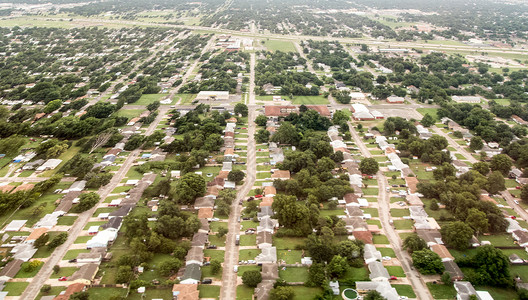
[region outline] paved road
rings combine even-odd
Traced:
[[[139,157],[141,150],[134,150],[128,156],[122,166],[112,178],[111,182],[107,185],[99,189],[97,193],[99,194],[101,198],[100,202],[91,209],[85,212],[81,213],[73,225],[68,232],[69,235],[67,241],[63,244],[55,249],[44,265],[30,283],[22,295],[20,299],[35,299],[40,290],[40,289],[53,272],[53,267],[59,263],[82,231],[97,208],[105,199],[118,185],[124,178],[132,166],[135,159]],[[161,119],[162,114],[160,113],[153,123],[147,128],[147,133],[152,133],[156,128]]]
[[[241,216],[242,207],[238,203],[244,199],[251,189],[256,179],[256,147],[254,139],[255,128],[256,106],[252,104],[255,102],[254,89],[254,84],[250,84],[249,99],[248,131],[247,150],[247,172],[245,181],[243,185],[238,191],[237,198],[232,204],[230,216],[228,222],[228,227],[229,231],[226,238],[225,255],[223,267],[221,294],[221,299],[226,300],[231,300],[236,298],[236,289],[238,282],[237,273],[234,272],[234,266],[238,264],[239,251],[239,247],[235,245],[236,235],[240,234],[240,225],[237,218]],[[250,83],[254,83],[254,76],[255,54],[252,52],[250,64]]]
[[[429,299],[433,299],[423,279],[421,278],[419,273],[411,267],[411,259],[409,255],[406,251],[402,251],[402,244],[399,236],[389,222],[390,216],[390,195],[387,194],[386,189],[388,185],[387,183],[387,179],[380,170],[376,175],[378,183],[378,188],[379,192],[378,196],[379,212],[379,217],[386,235],[402,267],[418,298],[422,300]],[[350,121],[348,124],[354,141],[359,148],[361,153],[365,157],[372,157],[370,152],[360,137],[354,129]]]

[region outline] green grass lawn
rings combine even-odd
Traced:
[[[154,289],[147,289],[145,295],[137,293],[137,291],[135,290],[131,291],[129,295],[126,299],[129,300],[133,300],[154,299],[172,299],[172,288],[158,289],[152,288]]]
[[[88,289],[88,292],[90,296],[90,299],[110,299],[111,297],[122,296],[120,297],[125,297],[127,290],[122,288],[115,288],[104,287],[100,288],[92,288]]]
[[[294,286],[290,287],[294,290],[294,296],[293,300],[300,300],[313,299],[316,295],[321,294],[322,290],[321,288],[315,288],[300,286]]]
[[[254,288],[249,287],[245,285],[241,285],[237,286],[237,294],[236,299],[239,300],[252,300],[253,298]]]
[[[248,265],[244,266],[239,266],[237,274],[238,276],[242,276],[244,273],[245,272],[253,270],[261,271],[261,267],[260,266],[252,265]]]
[[[195,94],[175,94],[173,101],[171,104],[175,104],[176,103],[181,99],[180,104],[181,105],[191,104],[193,102],[197,95]]]
[[[314,105],[329,104],[329,100],[326,98],[322,96],[294,96],[294,98],[290,100],[292,104],[296,104],[298,105],[302,104],[309,105]],[[286,99],[289,100],[289,98]]]
[[[8,295],[11,296],[19,296],[23,293],[25,289],[29,284],[28,282],[6,282],[3,290],[4,292],[8,292]]]
[[[222,238],[220,238],[215,235],[209,235],[209,242],[211,245],[215,245],[220,247],[225,246],[226,238],[224,235]]]
[[[379,217],[379,213],[377,208],[363,208],[364,213],[369,214],[373,217],[375,217],[373,218]]]
[[[394,225],[395,229],[400,230],[405,230],[412,229],[414,224],[413,220],[409,220],[405,219],[406,220],[394,220]]]
[[[384,235],[373,235],[373,243],[376,244],[389,244],[389,242],[388,238]]]
[[[221,279],[222,273],[222,267],[217,274],[213,274],[212,269],[213,268],[209,265],[210,266],[204,266],[201,268],[202,274],[202,279],[209,278]]]
[[[439,284],[427,283],[427,286],[432,295],[434,299],[453,299],[455,298],[457,294],[455,289],[453,285],[448,286],[443,284]]]
[[[114,113],[115,116],[124,117],[131,119],[138,116],[144,111],[147,109],[142,110],[144,109],[121,109]]]
[[[107,223],[109,221],[96,221],[92,222],[88,222],[86,226],[85,225],[84,230],[88,230],[91,226],[100,226]]]
[[[66,287],[60,286],[53,286],[49,292],[44,294],[41,292],[37,295],[36,300],[40,300],[43,296],[56,296],[60,294],[60,293],[66,289]]]
[[[223,250],[219,250],[208,249],[204,250],[204,257],[210,257],[212,261],[213,260],[217,260],[221,262],[224,262],[225,251]]]
[[[198,290],[199,288],[199,298],[209,298],[218,299],[220,294],[220,286],[210,285],[199,285]]]
[[[392,248],[378,247],[377,250],[380,251],[381,255],[383,256],[396,257],[394,250]]]
[[[279,269],[279,277],[287,282],[306,282],[308,279],[308,268],[304,267],[285,267],[285,269]]]
[[[31,263],[29,261],[27,262],[22,263],[21,268],[17,274],[16,274],[15,278],[32,278],[37,274],[44,264],[45,263],[41,261],[40,266],[35,269],[31,271],[27,272],[23,269]]]
[[[74,249],[66,252],[65,257],[64,255],[63,260],[70,260],[75,258],[81,253],[88,253],[91,251],[87,249]]]
[[[358,268],[348,267],[346,274],[342,277],[345,279],[352,281],[369,281],[369,272],[367,268],[365,267]]]
[[[286,264],[290,264],[299,263],[301,262],[302,255],[302,251],[300,250],[277,250],[277,256],[279,261],[284,260]]]
[[[505,106],[509,106],[511,102],[509,99],[490,99],[490,101],[492,100],[496,102],[498,104]]]
[[[165,97],[169,95],[170,94],[143,94],[139,100],[133,103],[133,105],[141,105],[145,106],[155,101],[159,101],[163,99]]]
[[[273,246],[280,250],[292,250],[299,246],[304,247],[306,243],[307,239],[306,238],[290,237],[280,237],[273,236]]]
[[[390,210],[391,216],[395,217],[399,217],[410,216],[410,213],[408,209],[392,209]]]
[[[394,287],[397,291],[398,295],[403,296],[405,296],[409,298],[416,298],[416,296],[411,285],[393,284],[392,283],[392,287]]]
[[[388,271],[391,276],[402,277],[406,277],[406,276],[402,268],[403,267],[397,266],[386,266],[387,271]]]
[[[223,227],[227,229],[228,225],[228,223],[226,222],[211,222],[210,224],[210,228],[212,232],[218,232],[218,229]]]
[[[493,246],[498,247],[508,247],[515,246],[514,241],[514,239],[508,234],[493,234],[495,235],[479,236],[479,240],[482,241],[489,241]]]
[[[423,115],[428,114],[436,120],[434,121],[438,121],[441,119],[439,119],[437,114],[438,110],[437,108],[419,108],[417,109],[416,109],[419,113]]]
[[[366,188],[362,189],[362,190],[365,196],[366,195],[378,195],[379,190],[377,189],[379,188]]]
[[[494,300],[507,300],[518,299],[518,295],[514,289],[510,289],[498,287],[486,286],[474,286],[477,291],[481,290],[488,291]]]
[[[264,41],[264,46],[269,50],[275,52],[275,51],[290,52],[297,52],[297,51],[293,43],[289,41],[275,40],[270,40],[268,39]]]
[[[244,249],[239,251],[239,260],[254,260],[257,255],[261,253],[261,250],[259,249]]]
[[[69,226],[73,225],[75,221],[77,218],[77,216],[61,216],[63,217],[59,217],[58,220],[57,225],[62,225]]]
[[[256,235],[252,234],[254,235],[241,235],[240,238],[240,246],[252,246],[256,245]]]
[[[68,277],[74,274],[79,268],[75,267],[62,267],[58,273],[53,272],[49,277],[53,279],[63,277]]]

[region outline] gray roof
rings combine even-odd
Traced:
[[[196,208],[202,208],[206,207],[213,208],[214,206],[215,200],[211,197],[200,197],[196,199],[194,206]]]
[[[80,279],[92,281],[96,274],[99,268],[99,265],[95,263],[90,263],[84,265],[80,267],[80,269],[75,272],[69,279],[71,281],[79,280]]]
[[[365,244],[364,249],[364,259],[367,260],[372,259],[377,260],[381,260],[382,256],[381,257],[381,252],[377,250],[375,246],[371,244]]]
[[[10,278],[14,278],[16,274],[17,274],[21,267],[21,264],[25,261],[23,261],[19,259],[14,259],[5,265],[3,269],[0,272],[0,277],[4,277],[5,276]]]
[[[275,263],[277,260],[277,251],[276,247],[269,247],[261,249],[263,251],[254,259],[259,263]]]
[[[121,217],[115,217],[111,219],[106,223],[101,226],[103,229],[112,228],[119,230],[121,226],[123,218]]]
[[[372,280],[381,278],[390,279],[390,276],[388,272],[381,262],[377,261],[375,261],[368,264],[368,268],[370,272],[369,278]]]
[[[109,214],[109,218],[116,217],[123,217],[127,216],[130,211],[133,207],[132,205],[123,205],[116,210],[112,212]]]
[[[208,239],[208,234],[203,232],[198,232],[194,234],[192,239],[191,246],[202,246],[202,247],[207,243]]]
[[[265,206],[260,208],[261,211],[257,213],[257,217],[260,218],[264,217],[265,216],[270,216],[270,217],[274,215],[274,213],[271,207],[269,206]]]
[[[262,264],[262,270],[261,272],[263,280],[277,280],[275,279],[279,278],[278,265],[275,263],[266,263]]]
[[[453,284],[458,294],[459,299],[462,300],[467,300],[469,299],[471,295],[476,295],[476,291],[470,282],[466,281],[457,281]]]
[[[266,231],[262,231],[258,233],[257,232],[256,242],[257,240],[257,245],[260,245],[266,243],[272,244],[272,235],[270,232]]]
[[[179,279],[182,280],[190,279],[199,280],[197,281],[201,280],[201,269],[199,264],[190,264],[186,266],[185,265],[185,270],[183,276]]]
[[[448,260],[442,262],[444,265],[446,272],[448,272],[453,280],[459,280],[463,279],[464,275],[463,273],[458,266],[453,260]]]

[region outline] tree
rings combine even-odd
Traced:
[[[222,267],[220,261],[216,259],[212,259],[210,264],[211,266],[213,276],[214,275],[218,274],[220,271]]]
[[[271,140],[278,143],[283,144],[297,145],[301,139],[301,137],[299,133],[295,127],[289,123],[287,122],[283,122],[277,131],[275,135],[272,136]]]
[[[270,291],[269,298],[271,300],[292,300],[295,294],[294,290],[290,287],[286,286],[278,286]]]
[[[360,241],[356,240],[354,241],[348,240],[346,240],[339,243],[336,250],[337,254],[347,259],[349,264],[353,262],[353,261],[361,256],[362,256],[364,244]]]
[[[443,226],[441,229],[442,238],[445,243],[450,246],[458,250],[464,250],[468,248],[470,239],[472,238],[474,231],[470,226],[463,222],[459,221],[455,221]]]
[[[54,100],[47,103],[43,110],[44,113],[48,114],[58,109],[62,106],[62,101],[60,100]]]
[[[52,287],[50,286],[52,285],[46,284],[42,286],[40,290],[42,292],[40,293],[46,294],[50,292]]]
[[[70,296],[69,300],[89,300],[89,293],[87,292],[76,292]]]
[[[107,130],[97,135],[90,149],[89,154],[90,154],[97,149],[102,146],[106,144],[114,134],[115,133],[111,130]]]
[[[446,285],[450,285],[452,284],[452,280],[451,275],[449,272],[444,272],[441,277],[441,281]]]
[[[477,136],[475,136],[471,138],[470,143],[470,149],[476,152],[476,151],[481,150],[483,146],[483,142],[481,138]]]
[[[325,268],[324,264],[320,263],[314,263],[310,266],[309,271],[309,278],[307,284],[309,286],[313,286],[317,287],[322,286],[323,283],[326,279],[326,275]]]
[[[362,298],[365,300],[386,300],[379,292],[375,290],[371,290]]]
[[[220,238],[224,236],[228,233],[228,229],[224,227],[219,227],[218,231],[216,235]]]
[[[472,169],[478,172],[484,176],[486,176],[489,172],[490,171],[489,164],[485,162],[478,162],[474,164],[473,163]]]
[[[361,162],[359,168],[359,169],[362,173],[371,175],[377,173],[379,169],[379,166],[377,161],[373,158],[364,158]]]
[[[48,246],[47,246],[50,250],[55,248],[62,244],[66,241],[68,237],[68,233],[64,232],[62,232],[56,236],[49,242]]]
[[[87,180],[86,187],[91,188],[99,188],[99,187],[107,185],[111,180],[113,176],[113,174],[109,173],[103,173],[89,172],[85,177],[84,179]]]
[[[477,252],[472,260],[478,274],[480,280],[479,284],[501,286],[508,286],[511,284],[510,265],[508,258],[501,250],[490,245],[486,245],[477,248]]]
[[[43,234],[35,240],[34,244],[33,244],[35,248],[39,248],[43,246],[48,242],[49,238],[49,234],[45,233]]]
[[[499,171],[505,176],[507,176],[513,164],[509,156],[504,154],[494,155],[490,163],[490,166],[491,170],[495,171]]]
[[[130,266],[120,266],[118,269],[116,276],[116,283],[120,284],[125,283],[129,283],[133,276],[133,274],[132,270]]]
[[[245,173],[243,171],[239,170],[233,170],[228,173],[228,178],[226,178],[230,181],[233,181],[237,183],[241,182],[245,177]]]
[[[150,112],[157,110],[160,106],[160,101],[155,101],[151,103],[146,106],[147,110],[152,111]]]
[[[445,268],[439,255],[436,253],[428,249],[421,250],[415,251],[412,254],[412,258],[414,266],[419,270],[419,272],[425,275],[440,274],[445,270]]]
[[[242,276],[242,280],[244,284],[250,287],[256,287],[261,281],[262,283],[262,276],[260,271],[256,270],[252,270],[248,271],[245,271]]]
[[[427,113],[426,113],[422,119],[420,123],[425,127],[429,127],[433,125],[434,125],[435,121],[433,117]]]
[[[197,174],[193,173],[187,173],[180,179],[176,187],[171,190],[171,194],[177,201],[182,204],[189,204],[193,203],[196,198],[204,195],[206,191],[206,186],[205,179],[201,176]]]
[[[29,273],[34,271],[38,268],[43,264],[43,262],[38,260],[34,260],[29,262],[28,262],[24,264],[23,270],[24,272]]]
[[[528,185],[523,185],[521,189],[521,192],[520,197],[523,202],[528,203]]]
[[[62,268],[58,265],[56,265],[53,267],[53,271],[55,274],[59,273],[59,272],[61,269]]]
[[[99,201],[100,197],[97,193],[93,192],[88,192],[90,193],[84,193],[80,195],[79,199],[79,203],[74,207],[73,212],[77,212],[78,213],[86,211],[90,209],[96,205]]]
[[[248,115],[248,109],[247,105],[246,105],[242,103],[237,103],[234,108],[234,113],[238,115],[242,115],[243,117],[247,117]]]
[[[255,123],[259,126],[266,126],[267,120],[266,116],[264,115],[258,115],[255,119]]]
[[[309,209],[305,204],[298,202],[295,196],[278,195],[274,197],[274,201],[272,205],[273,210],[275,211],[275,215],[279,221],[280,224],[286,228],[294,230],[300,235],[309,235],[312,231],[312,227],[310,223],[309,214]]]
[[[496,194],[501,191],[506,190],[505,181],[504,177],[501,172],[497,171],[494,171],[489,175],[488,180],[487,191],[491,194]]]
[[[269,140],[271,134],[270,133],[270,132],[265,129],[261,129],[256,133],[255,134],[255,141],[258,143],[267,143]]]
[[[332,277],[339,278],[343,276],[346,272],[348,267],[348,263],[347,260],[339,255],[335,255],[332,259],[328,265],[328,269],[329,273]]]
[[[420,237],[416,234],[413,234],[406,237],[403,242],[403,248],[407,250],[409,253],[413,253],[415,251],[419,251],[425,249],[427,249],[427,243]]]
[[[474,230],[478,238],[479,234],[487,231],[489,227],[489,225],[486,213],[483,212],[476,208],[472,208],[468,210],[468,215],[466,219],[466,223]]]
[[[180,260],[176,258],[169,258],[161,263],[159,267],[159,273],[163,276],[169,276],[175,273],[180,269],[183,264],[182,264],[181,260]]]

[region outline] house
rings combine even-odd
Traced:
[[[400,104],[404,103],[405,99],[403,97],[399,97],[394,95],[387,97],[387,103],[395,104],[396,103]]]
[[[434,252],[439,255],[442,260],[443,261],[454,260],[454,258],[450,253],[447,248],[443,245],[436,244],[429,247]]]
[[[428,246],[431,246],[436,244],[443,245],[444,243],[443,244],[441,233],[437,230],[416,230],[416,232],[420,238],[424,239]]]
[[[368,264],[368,268],[370,272],[369,277],[372,281],[387,281],[391,278],[387,270],[380,261],[375,261]]]
[[[83,264],[86,263],[97,263],[97,264],[101,262],[103,257],[105,253],[104,248],[102,252],[98,250],[102,248],[94,248],[88,253],[79,253],[76,259],[77,259],[77,263]]]
[[[174,299],[181,300],[198,300],[199,298],[199,294],[198,285],[196,284],[174,284],[172,289],[173,297]]]
[[[266,216],[271,217],[275,214],[274,213],[271,207],[272,206],[263,206],[261,207],[260,208],[260,212],[257,213],[257,217],[259,221],[264,217]]]
[[[524,262],[524,260],[520,258],[517,254],[511,254],[509,257],[509,261],[513,264],[525,263]]]
[[[262,252],[255,258],[257,264],[272,263],[277,263],[277,251],[276,247],[268,247],[264,248],[260,248]]]
[[[8,279],[14,278],[21,268],[21,266],[24,262],[23,260],[19,259],[16,259],[9,261],[3,268],[0,272],[0,280],[5,281],[10,280]]]
[[[196,199],[194,206],[195,209],[208,208],[212,209],[214,207],[215,199],[216,198],[210,197],[200,197]]]
[[[516,230],[512,232],[512,236],[517,242],[521,247],[527,247],[528,245],[528,233],[524,231],[520,230]]]
[[[229,92],[227,91],[200,91],[196,97],[195,100],[199,101],[202,100],[216,100],[225,101],[229,100]]]
[[[272,233],[271,233],[268,231],[262,231],[258,233],[257,234],[256,240],[257,244],[257,247],[260,249],[270,247],[272,246]]]
[[[512,178],[517,178],[522,177],[522,171],[515,167],[514,167],[510,170],[509,175],[509,177]]]
[[[186,256],[186,265],[196,264],[200,266],[202,266],[203,265],[204,255],[203,247],[197,246],[192,246],[188,252]]]
[[[27,238],[26,237],[25,243],[29,243],[31,244],[41,236],[47,232],[49,228],[41,227],[33,230]]]
[[[187,265],[185,266],[185,270],[183,275],[180,279],[180,284],[191,284],[195,285],[201,282],[201,269],[200,264],[192,263]]]
[[[353,231],[353,235],[356,240],[358,240],[362,241],[366,244],[373,244],[373,237],[371,232],[369,231]]]
[[[202,207],[204,208],[200,208],[198,212],[198,218],[201,219],[212,219],[214,215],[214,213],[213,208],[209,207]]]
[[[87,249],[98,248],[105,248],[109,246],[117,237],[117,231],[114,229],[107,229],[97,233],[93,238],[86,243],[86,247]]]
[[[445,268],[446,273],[447,272],[451,275],[451,279],[454,280],[461,280],[464,278],[464,274],[463,273],[456,263],[452,260],[448,260],[450,261],[444,261],[442,262]]]
[[[476,291],[470,282],[466,281],[456,281],[455,283],[454,281],[454,286],[457,293],[457,300],[469,300],[471,295],[476,295]]]
[[[84,291],[85,285],[86,284],[80,283],[73,283],[68,286],[64,293],[59,294],[58,296],[53,299],[56,300],[67,300],[69,299],[71,295]]]
[[[456,95],[451,97],[454,102],[461,103],[470,103],[477,104],[481,103],[482,99],[481,97],[475,96],[456,96]]]
[[[62,161],[61,159],[48,159],[47,161],[36,169],[36,171],[42,172],[48,170],[52,170],[56,168]]]
[[[26,164],[21,168],[24,170],[33,170],[42,165],[45,161],[46,160],[40,159],[30,162]]]
[[[87,182],[86,180],[80,180],[82,181],[77,181],[72,184],[68,189],[68,191],[80,191],[84,190],[85,187]]]
[[[274,197],[276,194],[276,188],[273,186],[268,186],[264,187],[264,196],[267,197]]]
[[[12,220],[4,229],[5,232],[15,231],[19,231],[25,224],[28,221],[26,220]]]
[[[259,223],[259,226],[257,226],[257,233],[264,231],[267,231],[273,234],[275,230],[278,226],[278,220],[274,219],[272,219],[268,216],[263,216],[265,217],[262,217]]]
[[[364,260],[366,264],[368,264],[375,261],[381,261],[382,257],[381,252],[377,250],[375,246],[372,244],[365,244],[364,249]]]
[[[69,280],[74,282],[75,283],[81,283],[86,285],[90,285],[93,281],[97,272],[99,269],[99,265],[95,263],[90,263],[82,266],[69,278]]]
[[[291,178],[290,175],[290,171],[288,170],[275,170],[271,176],[272,179],[288,180]]]
[[[357,206],[349,206],[347,205],[345,209],[345,211],[349,217],[363,217],[363,211]]]
[[[101,224],[101,228],[106,229],[112,229],[118,232],[122,224],[123,218],[121,217],[115,217],[111,219],[110,218],[108,222],[102,225]]]
[[[364,219],[360,217],[347,217],[340,220],[342,220],[346,223],[346,227],[349,234],[352,234],[352,232],[357,231],[366,231],[368,230],[368,226]]]
[[[208,241],[208,233],[198,232],[194,234],[191,242],[191,246],[194,247],[201,247],[203,248]]]
[[[395,288],[394,289],[388,281],[357,281],[356,284],[356,290],[361,294],[366,294],[370,291],[374,290],[379,292],[384,299],[391,300],[400,300],[399,296]]]
[[[512,219],[508,217],[504,219],[508,222],[508,227],[506,231],[509,233],[511,233],[518,230],[520,231],[523,229],[518,222],[518,221]]]

